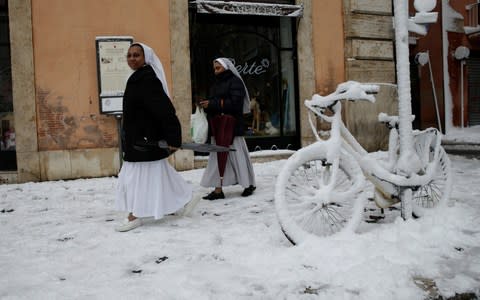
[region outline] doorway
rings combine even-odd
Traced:
[[[6,0],[0,0],[0,171],[14,171],[17,169],[16,158],[16,151],[15,132],[13,110],[12,80],[11,71],[10,46],[9,32],[8,1]]]
[[[277,149],[299,149],[298,98],[297,68],[296,53],[295,18],[275,16],[204,14],[197,13],[194,7],[190,7],[189,12],[192,91],[192,113],[195,107],[195,99],[208,97],[209,89],[214,79],[212,64],[213,59],[220,57],[227,57],[231,59],[242,77],[248,90],[251,100],[251,113],[245,115],[245,137],[249,151]]]

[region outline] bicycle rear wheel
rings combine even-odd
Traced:
[[[451,183],[450,161],[448,156],[444,149],[440,146],[438,158],[434,162],[434,155],[435,149],[433,145],[429,143],[427,144],[416,141],[415,145],[417,153],[425,153],[425,148],[429,151],[426,155],[427,164],[436,164],[433,177],[428,183],[420,187],[415,191],[413,192],[412,199],[412,205],[413,215],[416,217],[420,217],[424,215],[427,210],[443,205],[449,199],[451,188],[452,181]]]
[[[357,163],[353,158],[342,152],[339,159],[338,169],[326,162],[326,156],[327,146],[320,143],[316,143],[299,150],[289,158],[278,175],[275,190],[275,205],[278,219],[285,235],[293,244],[297,244],[312,236],[325,237],[342,232],[355,230],[363,215],[363,210],[365,199],[362,192],[365,182],[362,171]]]

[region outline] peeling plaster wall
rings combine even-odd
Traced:
[[[140,0],[134,2],[125,0],[105,1],[85,0],[81,1],[67,0],[44,0],[42,1],[32,1],[32,12],[35,77],[38,130],[38,145],[40,151],[118,147],[118,137],[115,118],[99,114],[95,40],[96,36],[132,36],[137,40],[147,43],[155,49],[161,60],[165,62],[166,73],[170,75],[169,18],[169,1]],[[141,7],[149,9],[137,9]]]
[[[20,160],[23,153],[19,152],[19,182],[30,180],[48,180],[116,175],[119,168],[117,121],[113,117],[100,114],[98,94],[95,40],[96,36],[133,36],[135,40],[144,42],[153,47],[163,63],[168,81],[171,88],[169,1],[141,0],[133,2],[125,0],[105,1],[85,0],[81,1],[67,0],[44,0],[40,1],[16,1],[12,6],[13,16],[17,15],[30,22],[30,28],[15,29],[12,40],[26,34],[32,35],[31,44],[24,47],[20,45],[12,45],[12,53],[17,51],[30,53],[33,57],[33,66],[26,69],[35,75],[29,82],[34,83],[33,100],[27,103],[29,109],[33,109],[33,114],[30,118],[36,126],[33,131],[17,134],[18,145],[27,137],[35,137],[33,154],[38,163],[35,167],[32,161],[25,163]],[[24,120],[16,120],[17,132],[24,127]],[[37,175],[21,178],[21,173]],[[24,10],[17,13],[17,5]],[[18,97],[13,102],[18,105],[20,101]],[[23,17],[27,11],[31,18]],[[177,108],[182,105],[174,103]],[[25,171],[22,165],[28,166]],[[137,9],[141,7],[149,9]]]

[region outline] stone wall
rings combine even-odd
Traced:
[[[32,25],[31,4],[30,0],[9,1],[9,19],[11,50],[12,78],[12,84],[16,140],[17,169],[18,169],[16,180],[19,182],[38,181],[42,179],[40,173],[40,160],[38,151],[36,109],[35,99],[33,46],[32,37]]]
[[[386,83],[389,85],[382,85],[380,93],[376,95],[376,102],[373,104],[369,102],[346,102],[344,112],[347,126],[363,147],[370,151],[385,149],[388,145],[388,131],[383,124],[378,123],[377,118],[379,112],[385,112],[389,114],[397,114],[397,99],[395,86],[390,84],[396,83],[394,53],[394,36],[392,12],[392,2],[388,0],[344,0],[344,10],[346,79],[364,82]]]

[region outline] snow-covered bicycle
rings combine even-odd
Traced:
[[[386,160],[377,159],[366,151],[357,141],[346,127],[341,118],[341,100],[346,99],[354,101],[361,100],[375,101],[374,94],[379,91],[379,85],[349,81],[339,85],[333,93],[326,96],[314,95],[311,100],[305,100],[306,107],[322,120],[330,123],[329,139],[321,139],[309,112],[309,122],[318,141],[295,152],[287,161],[278,175],[275,190],[275,204],[278,218],[282,229],[289,240],[294,244],[302,242],[309,236],[328,236],[347,231],[354,231],[362,219],[364,206],[367,198],[372,196],[379,207],[385,208],[400,202],[402,217],[406,219],[412,216],[421,216],[425,210],[439,206],[446,202],[451,188],[450,163],[448,156],[441,146],[441,136],[437,129],[431,128],[421,131],[411,131],[412,143],[411,151],[401,151],[403,139],[399,129],[400,123],[407,121],[395,116],[389,116],[383,113],[379,114],[379,121],[385,123],[390,130],[388,156]],[[366,178],[374,185],[373,195],[368,195]],[[412,116],[407,122],[414,121]]]

